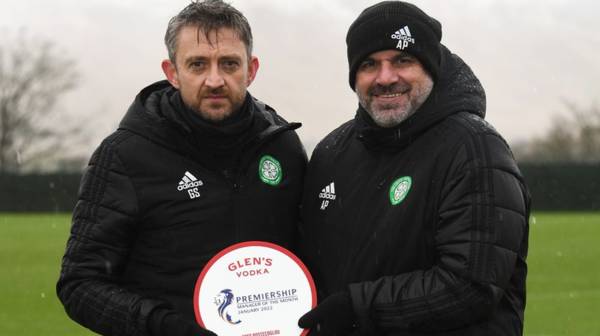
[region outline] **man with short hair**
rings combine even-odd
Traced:
[[[300,254],[313,274],[319,293],[319,305],[299,319],[299,326],[310,329],[312,335],[522,335],[525,300],[526,259],[528,240],[529,194],[508,145],[485,120],[485,95],[481,84],[466,64],[440,43],[442,34],[440,23],[412,4],[399,1],[385,1],[365,9],[351,25],[346,38],[350,70],[349,83],[358,96],[359,106],[354,119],[344,124],[324,138],[313,152],[307,173],[303,197]]]
[[[236,9],[220,0],[192,2],[169,22],[165,40],[170,58],[162,62],[162,68],[168,80],[155,83],[142,90],[121,122],[117,131],[105,139],[93,155],[83,179],[56,291],[70,317],[85,327],[104,335],[215,335],[196,324],[193,297],[197,278],[204,266],[216,253],[235,243],[257,240],[272,242],[289,248],[296,226],[306,160],[306,155],[295,131],[301,124],[286,122],[271,108],[253,98],[246,90],[255,78],[259,66],[258,59],[252,55],[252,34],[246,18]]]

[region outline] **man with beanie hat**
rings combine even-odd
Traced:
[[[355,117],[326,136],[313,152],[305,180],[300,231],[299,253],[315,277],[320,304],[300,318],[299,326],[310,329],[312,335],[522,335],[525,303],[526,258],[528,242],[529,193],[509,148],[501,136],[485,120],[485,95],[481,84],[467,65],[440,43],[442,36],[441,24],[412,4],[399,1],[385,1],[365,9],[350,27],[347,36],[350,87],[356,92],[359,104]]]

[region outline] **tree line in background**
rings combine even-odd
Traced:
[[[514,145],[513,150],[519,163],[545,163],[549,164],[566,163],[589,164],[600,163],[600,107],[596,102],[587,107],[582,107],[570,102],[564,102],[566,113],[554,117],[548,131],[542,136],[529,141]]]
[[[6,38],[7,34],[0,41],[0,174],[19,174],[37,172],[66,171],[79,171],[87,158],[69,156],[74,147],[84,141],[85,127],[88,123],[80,123],[70,126],[62,112],[57,109],[59,100],[68,92],[76,88],[79,83],[79,78],[74,61],[64,56],[52,41],[31,37],[23,29],[13,38]],[[519,163],[600,163],[600,107],[595,103],[586,108],[567,101],[564,113],[554,118],[550,128],[545,135],[525,142],[513,144],[513,150]]]
[[[29,36],[25,30],[21,30],[14,35],[3,33],[0,42],[0,173],[18,173],[61,169],[61,164],[74,159],[69,157],[69,148],[82,138],[83,131],[79,126],[69,127],[70,121],[56,108],[63,95],[77,86],[79,78],[74,61],[64,56],[51,41]]]

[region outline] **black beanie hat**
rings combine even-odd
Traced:
[[[432,77],[434,81],[437,79],[440,65],[441,53],[440,43],[442,35],[441,24],[437,21],[412,4],[400,1],[384,1],[365,9],[351,25],[346,37],[348,61],[350,70],[349,77],[350,86],[354,91],[357,68],[368,55],[378,51],[393,49],[405,51],[417,58]]]

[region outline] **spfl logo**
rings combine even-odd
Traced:
[[[230,307],[234,300],[234,295],[231,289],[224,289],[214,298],[214,302],[217,307],[218,314],[223,320],[231,324],[239,324],[242,320],[233,321],[235,320],[230,313]]]

